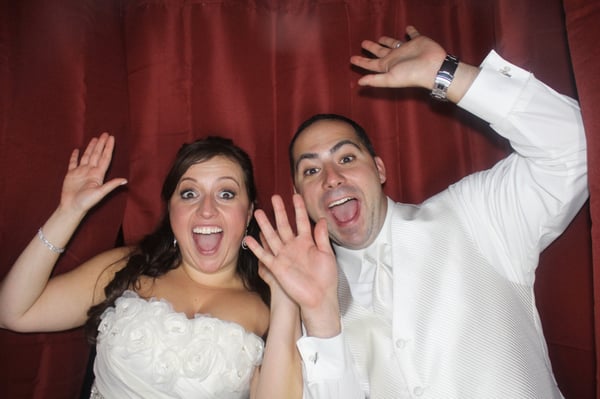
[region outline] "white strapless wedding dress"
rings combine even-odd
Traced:
[[[188,319],[184,313],[177,313],[167,301],[154,299],[148,300],[141,298],[133,291],[127,291],[116,301],[115,306],[106,310],[99,326],[94,367],[95,379],[90,398],[121,399],[131,398],[142,399],[183,398],[207,399],[211,398],[228,399],[248,398],[250,381],[256,366],[261,363],[264,343],[260,337],[248,332],[238,324],[199,314],[193,319]]]

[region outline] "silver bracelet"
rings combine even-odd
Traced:
[[[45,246],[53,252],[60,254],[64,252],[65,248],[59,248],[55,246],[50,242],[47,240],[42,231],[41,226],[38,230],[38,237]]]

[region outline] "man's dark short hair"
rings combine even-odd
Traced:
[[[293,148],[297,139],[303,131],[317,122],[325,120],[330,121],[339,121],[347,124],[351,126],[360,142],[367,150],[372,157],[376,156],[374,148],[366,132],[363,127],[353,120],[347,117],[337,114],[330,113],[326,114],[316,114],[301,123],[290,142],[288,149],[288,154],[292,179],[294,180],[295,172],[295,166],[293,156]]]

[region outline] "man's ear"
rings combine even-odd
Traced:
[[[375,164],[378,171],[379,179],[381,184],[382,184],[386,181],[387,177],[386,176],[386,170],[385,165],[383,161],[379,156],[375,156],[374,159]]]

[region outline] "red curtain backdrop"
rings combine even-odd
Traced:
[[[360,52],[360,41],[385,34],[400,37],[406,24],[412,24],[467,62],[478,65],[492,47],[508,59],[528,69],[557,90],[580,99],[588,138],[591,199],[565,233],[543,253],[536,283],[538,303],[557,380],[567,398],[595,398],[597,387],[596,325],[600,318],[594,307],[600,284],[596,271],[600,269],[599,195],[600,169],[598,163],[600,124],[594,108],[599,102],[599,1],[573,0],[249,0],[55,0],[0,0],[0,279],[57,204],[70,150],[84,146],[92,136],[108,130],[118,138],[110,176],[128,177],[128,187],[113,194],[87,217],[54,271],[59,274],[122,239],[132,244],[155,225],[163,209],[158,195],[164,174],[181,144],[210,133],[230,137],[249,152],[254,161],[261,203],[268,210],[271,193],[281,193],[289,201],[291,190],[286,146],[298,123],[316,112],[334,112],[349,116],[365,126],[388,169],[387,193],[398,201],[419,202],[472,171],[488,167],[511,150],[504,141],[491,134],[487,125],[450,104],[433,103],[425,91],[367,89],[355,84],[362,72],[349,65],[349,57]],[[66,333],[21,334],[0,330],[0,396],[10,398],[79,398],[89,353],[80,328]]]

